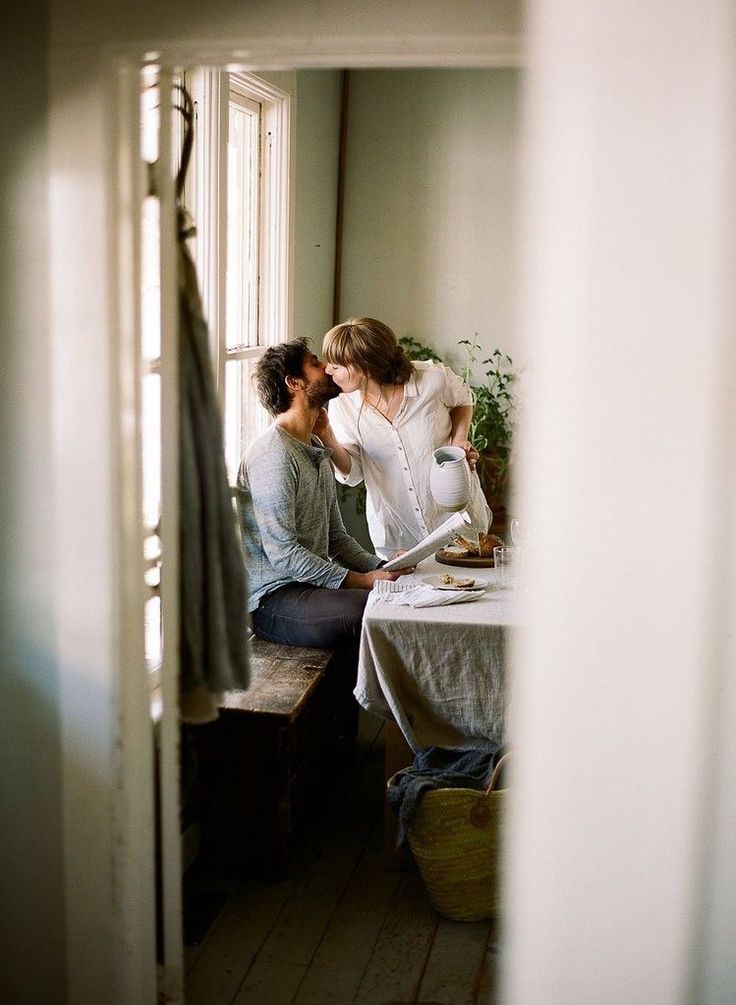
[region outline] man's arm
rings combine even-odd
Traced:
[[[271,566],[295,582],[306,582],[330,588],[339,588],[347,571],[336,563],[321,557],[301,544],[297,535],[297,510],[298,476],[296,463],[286,450],[271,450],[249,458],[247,470],[248,489],[254,516],[261,538],[263,549]]]
[[[335,493],[330,512],[330,553],[349,569],[341,585],[344,588],[357,588],[370,589],[376,580],[395,580],[407,572],[414,571],[410,568],[389,572],[382,568],[384,562],[376,555],[366,551],[345,529]]]
[[[344,587],[370,589],[376,579],[395,579],[398,575],[379,568],[381,560],[364,549],[346,533],[338,509],[332,474],[325,475],[332,493],[328,514],[330,532],[337,517],[342,534],[336,537],[339,555],[332,553],[331,541],[327,540],[329,558],[325,559],[301,543],[297,534],[298,519],[303,527],[325,518],[324,502],[319,513],[305,512],[305,496],[303,484],[300,493],[298,463],[285,449],[264,449],[263,453],[250,456],[247,463],[246,480],[247,501],[259,533],[263,550],[270,565],[286,579],[334,589]]]

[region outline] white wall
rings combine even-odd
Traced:
[[[376,65],[375,54],[387,53],[387,65],[419,65],[419,60],[411,58],[412,50],[422,55],[437,52],[438,62],[447,65],[471,65],[476,56],[484,66],[496,54],[506,59],[518,56],[522,9],[517,0],[454,0],[439,6],[435,0],[415,0],[398,6],[393,0],[376,0],[368,5],[364,0],[326,0],[315,5],[289,0],[276,4],[263,0],[254,0],[246,5],[240,0],[213,0],[206,7],[169,0],[127,0],[126,5],[101,7],[97,0],[56,0],[50,5],[53,44],[68,45],[162,45],[174,47],[180,52],[189,47],[202,51],[240,52],[246,61],[252,53],[261,54],[261,68],[288,65],[272,57],[280,53],[301,52],[299,65],[331,66],[335,62],[323,57],[341,47],[347,57],[345,66]]]
[[[315,348],[318,352],[322,337],[332,324],[332,308],[334,272],[340,101],[340,76],[338,71],[312,71],[297,72],[297,91],[295,209],[294,304],[293,335],[306,335],[313,339]]]
[[[488,351],[499,346],[517,361],[520,352],[515,311],[518,289],[515,233],[516,183],[520,160],[520,71],[511,68],[484,70],[380,70],[351,72],[341,316],[368,315],[387,321],[399,335],[413,336],[459,366],[466,362],[457,340],[477,337]]]
[[[0,680],[3,694],[0,703],[0,985],[4,999],[20,1004],[59,1000],[65,984],[65,968],[61,775],[60,676],[55,644],[52,446],[50,440],[51,376],[47,362],[51,348],[48,309],[48,105],[46,59],[48,40],[48,12],[45,0],[34,0],[25,7],[22,24],[5,16],[1,42],[5,83],[0,150],[0,247],[2,362],[0,369],[0,535],[2,558],[0,562]]]
[[[531,6],[531,54],[526,126],[523,331],[535,350],[536,368],[522,460],[522,488],[536,524],[530,618],[516,664],[517,758],[506,1000],[514,1005],[623,1005],[734,1002],[734,851],[717,861],[734,834],[733,749],[733,673],[734,590],[734,281],[734,7],[728,0],[572,2],[537,0]],[[716,915],[703,898],[702,876],[708,876],[720,912]]]

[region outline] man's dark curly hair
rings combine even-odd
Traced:
[[[311,354],[310,341],[307,337],[299,337],[287,342],[269,347],[257,361],[253,377],[261,404],[271,415],[275,416],[287,411],[291,403],[291,395],[286,384],[286,377],[298,378],[303,376],[304,366],[307,357]]]

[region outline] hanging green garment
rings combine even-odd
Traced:
[[[224,690],[245,689],[249,681],[247,582],[241,541],[226,472],[222,426],[209,350],[207,324],[204,320],[195,267],[185,240],[194,232],[186,210],[178,210],[179,306],[180,507],[179,568],[180,588],[180,717],[186,722],[205,722],[216,718],[219,700]]]

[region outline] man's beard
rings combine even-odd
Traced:
[[[310,405],[320,408],[330,400],[342,393],[340,388],[329,375],[325,375],[320,381],[315,381],[310,384],[307,390],[307,398]]]

